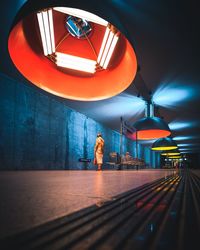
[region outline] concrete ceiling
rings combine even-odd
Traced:
[[[52,5],[62,6],[65,2],[65,6],[78,7],[92,12],[101,16],[117,26],[126,36],[133,45],[136,53],[139,67],[136,77],[128,89],[119,95],[105,100],[92,102],[85,102],[61,99],[68,106],[106,125],[115,130],[119,131],[121,115],[127,121],[132,123],[144,116],[144,110],[145,104],[143,98],[150,95],[158,108],[157,114],[163,117],[170,127],[172,131],[172,137],[189,152],[200,152],[200,114],[199,110],[200,104],[200,45],[199,17],[198,8],[192,0],[188,2],[173,0],[164,1],[154,0],[150,1],[144,0],[139,1],[135,0],[112,0],[90,1],[33,1],[7,0],[1,7],[0,11],[1,29],[0,71],[16,79],[31,84],[25,79],[24,79],[11,62],[7,49],[7,41],[9,32],[15,16],[25,3],[24,8],[28,12],[30,7],[35,10]]]

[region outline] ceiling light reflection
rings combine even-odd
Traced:
[[[174,122],[170,122],[169,125],[170,130],[181,130],[181,129],[194,127],[196,126],[196,122],[190,121],[181,122],[173,121]]]
[[[183,143],[181,144],[177,144],[179,148],[180,147],[197,147],[198,146],[199,148],[199,144],[189,143]]]
[[[185,140],[195,139],[199,139],[200,137],[200,136],[176,136],[174,137],[173,138],[173,139],[178,141]]]
[[[126,116],[133,117],[134,115],[141,114],[144,110],[145,106],[145,102],[141,99],[127,94],[121,94],[121,95],[108,99],[107,103],[105,105],[101,105],[101,107],[98,107],[98,112],[99,112],[103,113],[105,117],[119,117],[121,116],[125,118],[126,120]]]
[[[170,107],[172,108],[177,106],[178,104],[183,102],[184,101],[190,101],[191,99],[192,98],[197,97],[198,93],[197,89],[194,89],[198,87],[194,86],[185,86],[181,83],[171,83],[167,82],[162,85],[156,90],[153,96],[153,102],[158,105],[165,107]]]
[[[122,93],[120,95],[113,97],[103,101],[104,102],[99,101],[97,102],[102,104],[100,105],[95,105],[95,101],[91,107],[91,103],[81,103],[82,111],[80,110],[80,112],[82,112],[87,115],[87,116],[95,119],[94,114],[98,114],[98,119],[102,119],[100,121],[107,122],[109,117],[109,121],[111,121],[116,118],[120,119],[120,117],[123,117],[123,120],[129,122],[135,121],[144,112],[145,106],[145,102],[141,99],[137,97],[128,94]],[[76,110],[79,110],[78,106],[76,106]]]
[[[138,143],[141,144],[148,144],[146,145],[151,144],[152,144],[158,139],[153,139],[151,140],[139,140]]]

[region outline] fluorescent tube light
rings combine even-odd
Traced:
[[[70,55],[61,53],[60,52],[56,52],[56,62],[57,66],[73,69],[86,72],[93,73],[96,71],[96,61],[88,59],[82,58],[75,56]]]
[[[106,30],[106,32],[105,32],[103,40],[101,46],[97,61],[99,64],[100,62],[100,60],[102,57],[103,52],[108,38],[110,31],[109,27],[107,27]]]
[[[58,11],[66,13],[80,18],[107,26],[105,32],[97,60],[97,62],[93,60],[65,54],[64,53],[56,52],[56,65],[64,67],[71,68],[82,71],[94,73],[96,70],[96,63],[98,63],[102,68],[106,69],[108,66],[116,45],[119,38],[119,32],[117,32],[116,28],[103,19],[91,13],[79,9],[59,7],[52,8]],[[45,56],[52,55],[55,51],[55,38],[54,33],[53,14],[53,10],[49,9],[37,13],[37,15],[44,54]]]
[[[43,17],[44,24],[44,28],[46,37],[47,48],[48,54],[52,54],[51,41],[50,34],[49,23],[48,19],[48,15],[47,11],[46,11],[42,13]]]
[[[56,58],[62,59],[64,60],[68,60],[76,62],[79,62],[83,64],[95,65],[96,63],[96,61],[89,59],[83,58],[76,56],[71,55],[62,53],[60,52],[56,52]]]
[[[116,46],[117,42],[119,38],[119,33],[113,26],[109,24],[106,29],[103,40],[101,46],[97,61],[100,66],[105,69],[107,68],[113,53]],[[113,32],[114,28],[116,30]]]
[[[110,47],[109,51],[105,60],[103,67],[105,70],[107,68],[111,58],[116,45],[119,38],[119,36],[117,35],[115,35],[112,41],[112,43]]]
[[[88,67],[87,65],[83,66],[83,64],[80,68],[80,65],[76,64],[72,64],[71,62],[56,61],[58,62],[56,62],[57,66],[66,68],[71,69],[72,69],[85,72],[90,73],[95,73],[95,68],[93,67]]]
[[[44,55],[49,55],[55,52],[55,44],[54,31],[53,20],[53,16],[52,9],[47,10],[49,11],[42,11],[38,13],[37,14],[38,21],[39,25],[40,32],[42,43]]]
[[[48,9],[49,24],[50,30],[50,34],[51,38],[50,36],[52,50],[53,54],[55,51],[55,43],[54,32],[53,17],[53,13],[51,8],[49,11]]]
[[[37,13],[37,15],[39,26],[41,38],[42,42],[43,50],[45,56],[48,55],[46,40],[45,32],[44,27],[42,15],[41,11],[40,13]]]
[[[106,57],[108,53],[110,47],[114,36],[114,33],[110,31],[109,36],[107,40],[107,42],[104,49],[102,57],[100,61],[100,66],[102,66],[102,68],[106,59]]]

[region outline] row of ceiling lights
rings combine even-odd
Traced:
[[[177,149],[178,147],[175,141],[170,137],[171,133],[170,129],[167,123],[162,119],[158,117],[154,116],[154,106],[152,102],[148,101],[147,103],[146,101],[145,117],[137,121],[132,125],[133,129],[131,133],[127,130],[128,137],[137,140],[148,140],[157,139],[152,145],[151,149],[155,151],[160,151],[163,156],[174,158],[181,158],[180,153]]]
[[[109,69],[109,64],[119,38],[120,32],[112,25],[101,17],[86,11],[78,9],[65,7],[55,7],[53,8],[48,8],[37,12],[37,17],[43,51],[43,55],[52,61],[59,67],[69,68],[78,71],[82,71],[94,74],[96,71],[101,70]],[[79,39],[84,38],[88,39],[87,35],[91,32],[92,29],[89,22],[100,25],[105,28],[103,39],[98,54],[96,54],[96,60],[81,57],[70,54],[62,53],[61,51],[57,51],[58,44],[55,46],[55,41],[54,22],[53,18],[54,12],[62,13],[67,15],[66,24],[66,28],[71,35]],[[170,153],[162,153],[165,155],[169,156],[169,154],[176,156],[180,152],[170,152],[168,151],[171,150],[177,149],[176,143],[170,138],[171,132],[168,125],[164,121],[163,119],[154,116],[154,107],[151,102],[147,102],[145,118],[141,119],[133,124],[133,128],[137,131],[130,136],[139,140],[144,140],[159,139],[153,143],[152,150],[167,151]],[[94,86],[90,85],[93,89]],[[77,100],[77,97],[73,98]]]
[[[83,23],[84,26],[78,23],[77,24],[78,20],[71,19],[67,21],[68,29],[71,34],[78,37],[78,33],[80,33],[87,26],[87,21],[91,21],[97,23],[101,25],[106,26],[106,29],[97,60],[97,61],[66,54],[60,52],[56,52],[55,43],[54,33],[53,18],[52,9],[44,10],[37,13],[38,20],[40,31],[43,48],[44,55],[49,56],[55,53],[55,63],[59,66],[92,73],[95,73],[96,69],[97,62],[102,68],[106,69],[116,45],[119,36],[117,34],[116,29],[112,28],[113,26],[103,19],[95,15],[85,11],[71,8],[66,8],[58,7],[53,10],[70,15],[71,15],[82,20],[88,20]],[[176,143],[169,137],[168,137],[171,133],[168,124],[165,123],[163,119],[154,116],[154,107],[152,103],[148,102],[147,101],[145,118],[141,119],[132,125],[136,131],[133,135],[133,138],[137,137],[138,140],[143,140],[158,139],[152,146],[152,150],[161,151],[166,151],[177,149]],[[173,152],[167,153],[164,152],[163,155],[181,155],[177,150]]]

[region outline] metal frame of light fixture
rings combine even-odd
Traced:
[[[120,33],[116,28],[105,20],[89,12],[82,10],[73,8],[63,7],[55,7],[39,11],[37,14],[38,21],[40,33],[43,49],[44,55],[53,61],[58,67],[62,67],[80,71],[94,74],[96,72],[100,69],[107,69],[112,56],[118,41]],[[97,61],[84,58],[59,52],[56,51],[54,32],[53,17],[53,10],[61,12],[70,15],[75,16],[88,21],[101,25],[106,26],[106,28],[100,49],[99,53],[96,60]]]

